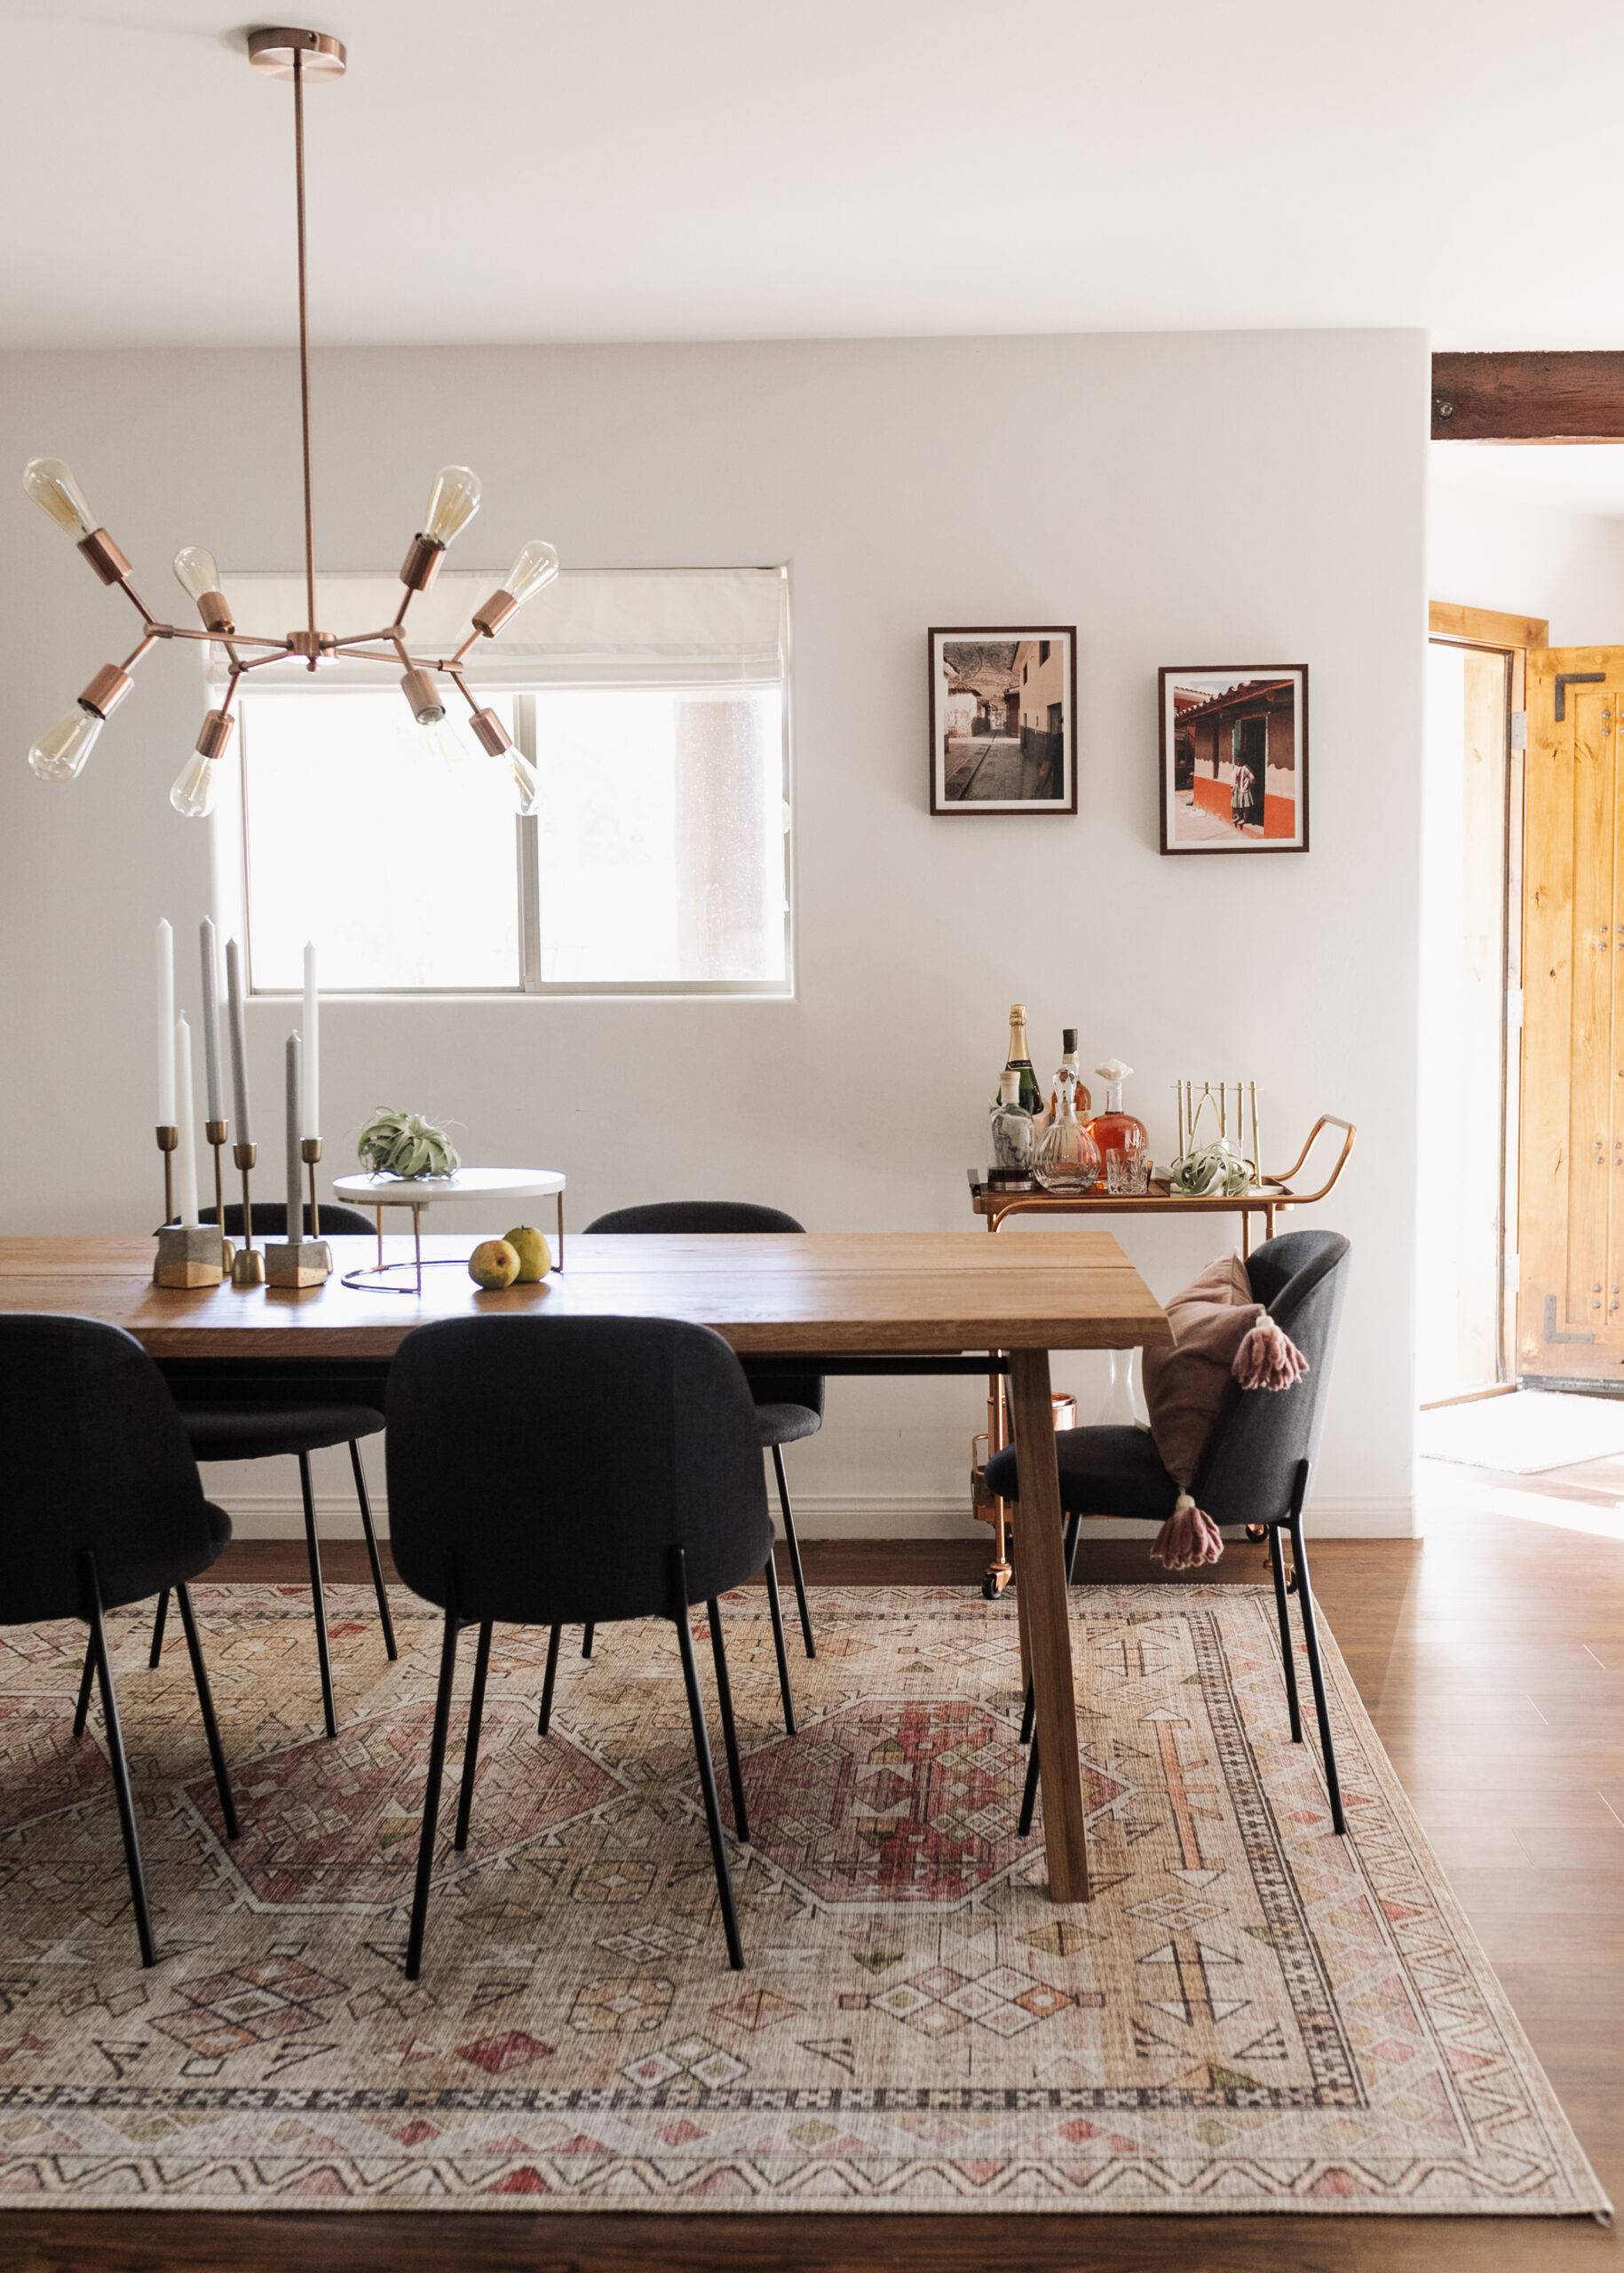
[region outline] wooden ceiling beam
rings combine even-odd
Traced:
[[[1432,440],[1438,440],[1512,442],[1624,441],[1624,352],[1612,351],[1435,353],[1432,359]]]

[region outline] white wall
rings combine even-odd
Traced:
[[[1501,470],[1449,463],[1462,445],[1433,445],[1428,537],[1428,591],[1430,599],[1547,619],[1551,645],[1615,644],[1624,636],[1624,518],[1535,502],[1475,484]],[[1544,461],[1553,455],[1549,448],[1531,449],[1516,455]]]
[[[633,1199],[729,1193],[784,1204],[814,1228],[968,1228],[963,1170],[978,1161],[1011,999],[1027,1002],[1041,1059],[1077,1024],[1086,1065],[1119,1052],[1138,1069],[1129,1092],[1167,1156],[1175,1075],[1253,1076],[1263,1085],[1267,1155],[1287,1159],[1320,1109],[1357,1120],[1360,1145],[1328,1220],[1353,1236],[1357,1270],[1318,1489],[1321,1529],[1407,1532],[1411,1458],[1411,1308],[1426,346],[1420,333],[1320,333],[329,353],[316,359],[316,477],[321,556],[332,569],[392,568],[439,463],[471,462],[487,498],[459,565],[501,564],[534,533],[577,566],[789,561],[792,566],[799,996],[794,1002],[335,1003],[323,1013],[329,1160],[342,1163],[367,1110],[385,1099],[456,1115],[471,1160],[543,1160],[569,1171],[573,1221]],[[76,786],[40,785],[21,754],[101,662],[131,645],[126,610],[12,488],[0,791],[0,1056],[28,1157],[0,1200],[8,1231],[141,1232],[154,1222],[149,939],[160,913],[188,940],[210,901],[210,833],[173,815],[166,794],[202,709],[193,657],[157,651]],[[292,566],[299,541],[296,392],[287,354],[249,352],[12,354],[0,360],[0,464],[59,453],[156,594],[179,543],[207,543],[230,568]],[[1157,851],[1156,666],[1253,661],[1311,666],[1312,851],[1304,857],[1164,860]],[[928,816],[925,628],[1025,620],[1079,625],[1081,811],[1073,820]],[[823,1435],[795,1455],[810,1529],[966,1529],[964,1469],[982,1402],[973,1383],[840,1384]],[[1194,1220],[1128,1227],[1121,1236],[1159,1294],[1173,1292],[1223,1241]],[[271,1096],[285,1003],[251,1009],[256,1084]],[[273,1466],[218,1482],[285,1495],[293,1485]],[[1092,1391],[1103,1360],[1071,1359],[1058,1374]]]

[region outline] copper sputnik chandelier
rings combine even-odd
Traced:
[[[313,503],[304,114],[305,84],[339,78],[346,68],[345,47],[330,35],[276,26],[250,33],[247,55],[257,71],[293,81],[306,624],[277,638],[239,632],[213,557],[200,546],[182,549],[173,563],[176,576],[197,608],[202,630],[160,622],[134,590],[131,562],[93,516],[70,469],[58,459],[36,458],[24,470],[27,494],[71,537],[105,585],[121,587],[142,619],[142,637],[123,663],[104,665],[85,688],[72,710],[33,743],[28,763],[41,779],[63,782],[78,777],[104,723],[132,687],[131,672],[155,642],[178,639],[218,643],[229,657],[229,678],[220,707],[208,710],[194,751],[170,790],[170,802],[182,815],[201,819],[213,809],[218,765],[234,729],[234,706],[242,678],[266,664],[296,658],[313,673],[324,662],[341,657],[400,667],[401,689],[419,726],[438,729],[447,716],[438,673],[448,677],[469,705],[471,732],[488,754],[506,758],[513,772],[521,813],[534,810],[535,777],[494,710],[479,705],[465,683],[465,660],[480,639],[495,637],[519,605],[553,581],[559,566],[555,550],[539,539],[524,545],[503,583],[473,614],[468,636],[454,653],[434,658],[412,653],[403,627],[412,597],[432,585],[447,548],[478,511],[481,485],[469,468],[448,465],[435,477],[423,527],[413,539],[399,574],[405,591],[392,622],[381,629],[336,637],[317,625]]]

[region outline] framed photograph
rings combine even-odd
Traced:
[[[1200,667],[1162,668],[1159,673],[1161,851],[1164,854],[1299,851],[1308,850],[1308,671],[1306,666]]]
[[[928,634],[931,732],[931,812],[934,814],[1075,813],[1077,810],[1074,737],[1076,706],[1075,627],[1000,628],[932,628]]]

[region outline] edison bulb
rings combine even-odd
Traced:
[[[44,780],[61,781],[75,780],[81,772],[105,721],[82,705],[76,707],[40,736],[28,750],[28,764],[38,777]]]
[[[537,540],[528,543],[522,548],[502,585],[515,601],[521,604],[556,578],[560,568],[556,550],[545,542]]]
[[[511,747],[505,754],[518,795],[517,810],[521,816],[529,817],[535,812],[538,790],[537,780],[534,768],[516,747]]]
[[[23,473],[24,490],[65,533],[79,541],[91,535],[96,526],[94,517],[70,469],[60,459],[39,457],[29,462]]]
[[[440,470],[432,487],[422,535],[438,545],[448,546],[474,516],[480,502],[481,486],[478,478],[469,468],[452,465]]]
[[[205,594],[221,591],[220,578],[217,562],[210,552],[201,547],[186,547],[178,553],[173,563],[175,576],[194,603],[201,602]]]
[[[195,750],[188,757],[170,790],[170,801],[176,811],[186,818],[204,818],[211,812],[215,801],[217,785],[218,762]]]

